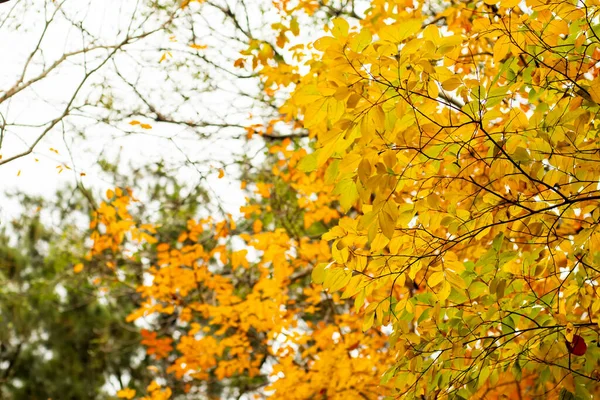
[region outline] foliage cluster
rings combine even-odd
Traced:
[[[236,160],[247,198],[238,218],[223,212],[201,213],[198,200],[211,201],[199,185],[186,200],[179,195],[184,190],[170,174],[153,171],[161,211],[151,216],[136,197],[135,182],[117,185],[93,209],[89,253],[80,255],[74,273],[112,292],[122,286],[136,289],[125,320],[142,328],[139,340],[146,350],[147,382],[121,386],[118,397],[151,400],[182,398],[378,399],[383,398],[594,398],[600,392],[599,243],[600,160],[597,113],[600,109],[600,4],[594,1],[512,0],[456,1],[373,0],[364,6],[350,2],[273,1],[278,21],[256,34],[250,24],[251,13],[208,1],[180,5],[182,12],[200,14],[216,8],[231,24],[243,46],[231,62],[232,67],[251,74],[261,91],[255,102],[271,111],[241,126],[248,144],[257,138],[267,143],[260,165],[252,165],[247,158]],[[296,43],[323,19],[329,21],[315,43]],[[146,102],[158,122],[194,125],[167,117]]]

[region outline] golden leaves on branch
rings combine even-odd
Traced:
[[[332,261],[320,263],[313,271],[313,281],[345,298],[353,298],[364,316],[363,329],[390,322],[395,342],[404,344],[396,368],[407,373],[394,375],[410,383],[402,386],[413,396],[433,390],[437,395],[457,394],[466,398],[502,379],[526,380],[522,360],[528,360],[527,379],[539,394],[562,379],[552,377],[563,368],[570,372],[573,365],[554,362],[568,351],[545,335],[566,325],[568,344],[574,341],[573,323],[589,316],[590,292],[597,283],[595,236],[590,234],[597,224],[598,193],[597,126],[590,117],[598,111],[596,38],[594,29],[583,21],[598,11],[596,4],[585,10],[568,3],[556,9],[539,2],[528,2],[531,12],[512,1],[487,1],[475,7],[485,18],[459,16],[451,7],[434,19],[442,28],[428,21],[419,10],[399,10],[398,15],[385,14],[385,7],[372,6],[390,19],[374,25],[371,13],[356,30],[339,17],[331,22],[330,34],[313,43],[322,56],[299,84],[289,103],[296,106],[315,142],[315,150],[300,162],[299,168],[308,174],[326,169],[327,180],[335,185],[342,210],[349,215],[322,237],[332,244]],[[565,390],[577,390],[596,379],[579,363]],[[575,310],[569,321],[558,321],[556,314],[563,309]],[[528,357],[531,346],[543,352]],[[581,328],[592,335],[593,323]],[[595,386],[585,396],[600,389]]]

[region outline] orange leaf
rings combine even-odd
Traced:
[[[117,397],[120,398],[128,399],[132,399],[135,397],[136,391],[132,389],[128,388],[124,388],[126,389],[119,390],[117,393]]]

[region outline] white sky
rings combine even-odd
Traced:
[[[241,130],[223,129],[211,133],[209,139],[199,140],[192,130],[169,124],[156,123],[142,118],[127,117],[113,126],[98,123],[88,118],[69,117],[64,127],[60,125],[51,130],[30,155],[0,166],[0,192],[5,193],[17,188],[28,193],[50,196],[59,188],[79,177],[79,172],[85,172],[84,184],[104,190],[112,186],[112,182],[102,182],[96,163],[101,153],[111,160],[121,151],[121,162],[140,164],[165,160],[175,167],[182,167],[188,159],[199,162],[198,166],[177,168],[177,174],[185,181],[193,183],[200,177],[197,168],[208,177],[203,183],[220,195],[220,203],[227,211],[237,213],[244,200],[239,189],[239,183],[228,178],[235,174],[235,168],[225,168],[229,175],[221,180],[217,179],[218,167],[231,162],[233,153],[248,152],[254,155],[262,146],[259,141],[249,145],[230,137],[240,134]],[[189,51],[189,38],[174,32],[177,43],[171,42],[169,34],[156,34],[128,47],[128,54],[117,54],[114,66],[109,63],[90,79],[88,83],[99,83],[106,80],[111,88],[116,107],[136,105],[127,111],[133,111],[143,105],[114,72],[115,68],[131,82],[140,81],[140,88],[147,88],[145,95],[162,113],[193,121],[224,121],[241,124],[246,123],[250,110],[259,115],[251,100],[235,92],[257,93],[257,85],[254,79],[234,81],[215,71],[193,71],[204,65],[187,62],[190,56],[173,52],[173,57],[160,64],[161,48]],[[65,104],[81,80],[83,57],[74,57],[73,62],[67,63],[27,89],[0,105],[0,113],[9,123],[24,125],[44,124],[60,115]],[[35,6],[28,9],[17,5],[26,1],[4,3],[0,7],[0,22],[14,4],[17,23],[22,19],[24,24],[16,28],[8,23],[0,27],[0,96],[16,82],[44,27],[43,15],[35,13],[43,7],[44,0],[33,0]],[[128,24],[136,3],[117,0],[94,0],[81,2],[66,0],[63,6],[65,13],[84,23],[85,28],[106,43],[116,42],[118,31]],[[57,18],[48,31],[42,43],[43,54],[34,56],[24,80],[38,75],[44,62],[48,65],[65,53],[90,44],[63,18]],[[194,23],[197,34],[208,47],[203,53],[218,62],[236,57],[239,51],[224,47],[211,30],[227,29],[226,24],[219,28],[217,16],[204,11]],[[6,133],[0,154],[6,158],[26,149],[39,134],[40,128],[14,126]],[[219,79],[216,88],[206,89],[207,84],[198,84],[189,76],[197,72],[206,72]],[[0,221],[16,213],[18,206],[3,200],[0,204]],[[87,95],[96,99],[101,91],[87,84],[74,104],[82,104]],[[153,130],[146,130],[127,124],[133,119],[152,124]],[[99,62],[93,58],[103,55],[102,51],[88,54],[86,61],[93,67]],[[175,85],[181,85],[176,89],[186,93],[191,100],[174,99]],[[68,165],[75,170],[58,173],[57,165]],[[189,64],[177,71],[173,70],[174,62]],[[102,110],[90,110],[85,114],[102,115]],[[209,29],[203,24],[205,18],[215,24]],[[85,131],[86,139],[78,138],[78,131]],[[165,73],[171,74],[171,81],[165,82]]]
[[[186,121],[249,124],[249,113],[257,116],[254,121],[265,121],[259,117],[269,111],[252,100],[259,92],[256,79],[236,79],[200,60],[189,46],[192,41],[209,47],[197,53],[232,71],[244,73],[230,66],[245,45],[228,38],[235,35],[232,23],[223,20],[222,12],[191,2],[188,15],[181,17],[174,31],[153,34],[129,46],[88,80],[73,104],[82,105],[87,98],[97,101],[101,93],[111,96],[116,111],[109,114],[104,110],[88,107],[83,109],[81,117],[70,117],[50,131],[30,155],[0,166],[0,196],[17,188],[28,193],[50,196],[67,183],[81,179],[85,186],[98,188],[103,192],[114,184],[102,179],[96,162],[101,154],[111,162],[120,153],[122,164],[133,163],[138,165],[165,160],[183,181],[196,184],[201,173],[207,178],[200,183],[219,196],[219,204],[236,216],[245,199],[235,178],[237,166],[227,166],[225,179],[218,180],[218,168],[228,164],[241,154],[248,154],[254,165],[260,164],[262,143],[260,139],[250,142],[231,138],[244,133],[239,129],[199,130],[210,137],[199,141],[196,130],[170,124],[153,122],[135,116],[135,109],[147,113],[147,107],[118,75],[116,70],[131,83],[135,83],[146,99],[163,114]],[[0,6],[0,95],[13,86],[20,75],[45,26],[44,22],[60,4],[64,14],[58,13],[41,43],[41,49],[30,62],[24,80],[37,76],[44,68],[66,53],[96,44],[112,44],[121,41],[127,28],[135,34],[137,24],[147,30],[165,21],[165,14],[153,9],[142,25],[138,22],[142,17],[139,5],[145,1],[99,0],[13,0]],[[0,105],[0,117],[15,125],[46,124],[62,112],[64,105],[82,79],[84,61],[92,69],[106,52],[101,50],[75,57],[47,76]],[[271,40],[270,23],[277,21],[277,16],[269,0],[247,0],[249,12],[247,22],[253,35]],[[5,135],[0,154],[5,159],[27,148],[41,132],[40,127],[11,126]],[[0,197],[0,223],[17,213],[18,206]],[[322,35],[321,25],[317,24],[293,41],[306,43]],[[245,15],[239,1],[215,0],[222,7],[231,7],[238,15]],[[152,125],[152,131],[128,125],[133,118]],[[107,124],[88,118],[108,116],[118,122]],[[159,60],[165,49],[171,50],[172,57],[159,64]],[[66,18],[83,25],[89,35],[85,35]],[[358,12],[362,12],[369,2],[359,2]],[[73,167],[59,174],[58,165]],[[101,90],[94,86],[101,83],[109,88]],[[197,162],[196,166],[186,165],[186,160]],[[173,4],[173,0],[163,0],[163,4]],[[134,114],[130,118],[118,112]],[[79,132],[85,132],[86,138],[79,137]],[[299,17],[301,26],[306,18]],[[184,93],[186,100],[177,94]],[[80,171],[87,175],[80,178]]]

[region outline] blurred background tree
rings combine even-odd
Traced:
[[[140,301],[135,287],[144,281],[144,265],[148,260],[118,258],[111,261],[119,264],[118,276],[99,259],[81,265],[89,249],[87,224],[94,200],[89,193],[85,196],[75,186],[58,191],[54,200],[20,193],[12,193],[25,210],[10,221],[4,221],[0,237],[0,389],[3,399],[101,399],[125,387],[142,388],[150,382],[149,359],[140,343],[140,330],[124,321]],[[142,169],[130,169],[127,176],[120,174],[106,161],[104,165],[107,176],[124,184],[147,182],[144,190],[150,200],[137,208],[136,220],[155,218],[162,222],[164,239],[179,232],[207,199],[206,193],[199,187],[185,194],[178,181],[164,172],[161,164],[149,165]]]

